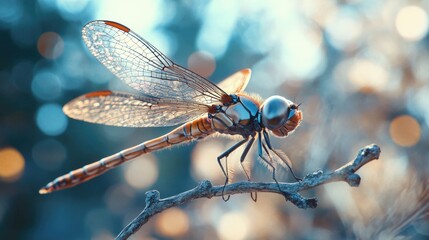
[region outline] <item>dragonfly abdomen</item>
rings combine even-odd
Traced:
[[[188,122],[166,134],[160,137],[146,141],[140,144],[124,150],[78,169],[77,169],[57,178],[38,191],[39,193],[44,194],[63,189],[72,187],[87,181],[102,174],[107,171],[125,162],[133,159],[143,154],[159,150],[170,147],[170,146],[183,143],[188,142],[194,139],[201,139],[213,133],[214,131],[208,118],[203,117],[192,121]]]

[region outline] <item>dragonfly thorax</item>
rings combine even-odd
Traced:
[[[211,114],[209,116],[212,120],[212,128],[219,132],[233,135],[237,134],[245,136],[248,136],[253,134],[258,126],[255,126],[255,123],[258,124],[259,105],[260,106],[259,102],[248,96],[244,95],[240,95],[237,102],[228,106],[220,105],[220,109],[217,113]]]

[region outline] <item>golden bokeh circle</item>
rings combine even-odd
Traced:
[[[160,214],[155,223],[156,229],[159,234],[168,237],[177,237],[182,236],[188,232],[189,228],[189,219],[186,213],[182,210],[178,208],[172,208],[167,210]]]
[[[402,115],[397,117],[396,117],[391,121],[389,131],[391,137],[394,142],[399,145],[405,147],[409,147],[415,145],[420,139],[421,133],[421,129],[420,125],[417,120],[412,117],[408,115]]]
[[[21,175],[23,171],[25,166],[25,162],[24,158],[20,152],[14,148],[8,147],[6,148],[0,149],[0,179],[4,181],[11,182],[17,180]]]

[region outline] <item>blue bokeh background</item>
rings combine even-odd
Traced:
[[[248,195],[235,195],[226,203],[219,198],[199,200],[171,210],[153,218],[136,234],[134,239],[260,239],[365,238],[406,236],[421,240],[428,236],[427,224],[428,194],[429,55],[428,26],[429,1],[373,1],[367,0],[333,1],[178,1],[166,0],[146,1],[40,0],[34,1],[0,0],[0,239],[111,239],[144,208],[144,191],[157,188],[164,198],[189,189],[205,178],[219,185],[224,180],[215,158],[236,140],[220,138],[190,144],[142,157],[78,187],[47,195],[38,195],[38,189],[58,176],[121,150],[165,133],[172,128],[153,128],[139,129],[112,127],[86,123],[66,118],[61,109],[64,104],[81,94],[102,89],[133,91],[114,76],[89,53],[81,38],[81,28],[90,20],[103,19],[122,23],[149,41],[176,62],[216,82],[243,68],[252,68],[252,79],[246,91],[258,94],[264,99],[277,93],[301,104],[304,120],[300,127],[288,138],[276,140],[274,144],[288,154],[297,172],[302,175],[321,169],[327,171],[335,169],[353,158],[359,148],[375,142],[382,147],[381,159],[361,169],[362,183],[360,187],[352,189],[338,182],[302,194],[319,197],[319,208],[312,210],[300,210],[277,195],[260,194],[258,202],[254,204]],[[255,180],[271,181],[270,174],[253,152],[248,160]],[[286,171],[279,169],[279,180],[291,180]],[[236,168],[234,182],[243,178],[240,168]]]

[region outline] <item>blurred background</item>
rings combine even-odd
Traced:
[[[257,203],[253,203],[249,195],[233,195],[228,203],[219,198],[198,200],[159,214],[142,227],[132,239],[314,239],[364,239],[404,237],[427,240],[429,233],[427,212],[429,199],[428,180],[429,73],[428,1],[383,0],[317,1],[222,1],[123,0],[119,1],[63,0],[40,0],[36,1],[0,0],[0,239],[111,239],[144,208],[145,190],[157,189],[166,197],[188,190],[205,178],[216,184],[223,184],[224,178],[215,158],[235,142],[226,138],[218,138],[190,144],[144,156],[77,187],[47,195],[38,195],[38,189],[58,176],[126,148],[166,133],[171,128],[152,128],[138,129],[103,126],[69,119],[62,113],[62,106],[70,100],[87,92],[105,89],[133,91],[114,76],[89,53],[81,38],[81,28],[91,20],[102,19],[120,22],[145,38],[176,62],[195,71],[217,83],[230,74],[243,68],[252,68],[252,79],[246,90],[265,98],[277,94],[301,104],[304,120],[299,128],[287,138],[275,140],[273,144],[287,153],[297,174],[303,176],[316,170],[331,171],[353,159],[359,148],[374,142],[382,148],[381,160],[372,162],[358,171],[363,180],[359,188],[351,188],[344,183],[331,183],[303,193],[306,197],[317,197],[320,205],[315,209],[298,209],[278,195],[259,194]],[[272,181],[269,171],[257,160],[255,151],[245,160],[255,180]],[[236,173],[232,181],[242,181],[243,175],[236,155],[229,158],[231,171]],[[278,168],[278,180],[291,181],[285,170]]]

